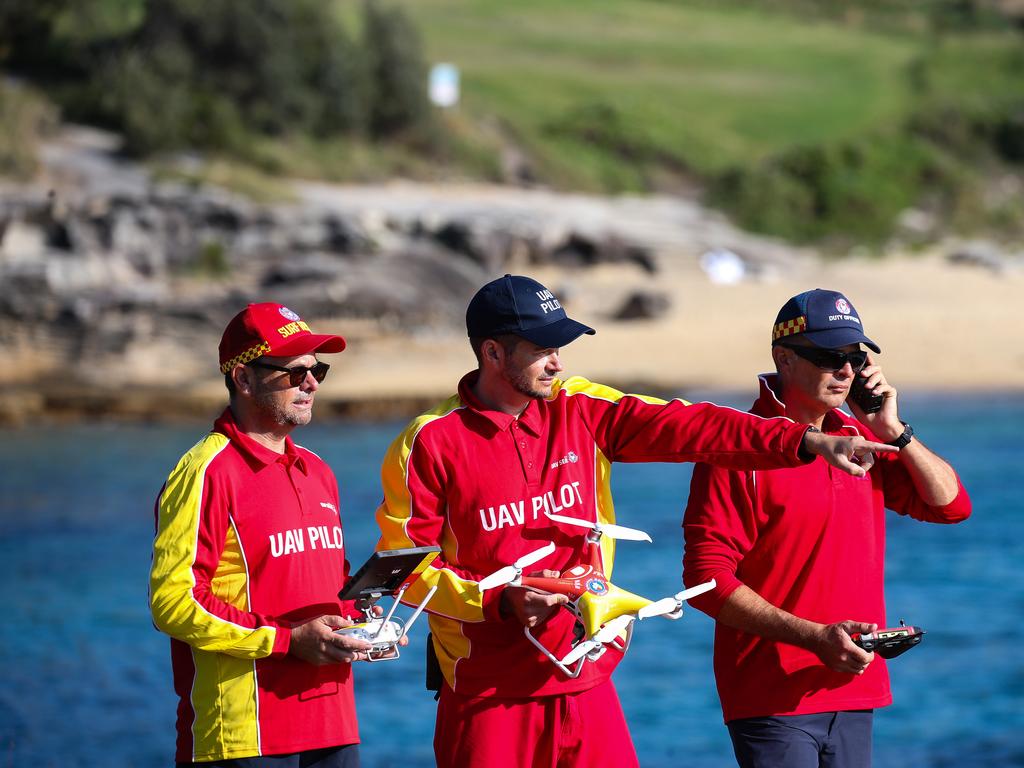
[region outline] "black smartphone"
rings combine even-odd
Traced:
[[[848,400],[853,401],[865,414],[869,414],[877,412],[882,408],[883,396],[879,394],[876,394],[865,386],[866,378],[862,376],[858,373],[854,373],[854,377],[849,389]]]

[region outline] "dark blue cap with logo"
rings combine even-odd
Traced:
[[[569,318],[552,292],[530,277],[506,275],[483,286],[470,301],[466,315],[467,331],[471,338],[485,338],[503,334],[515,334],[543,348],[556,348],[564,346],[583,334],[595,334],[593,329]]]
[[[782,307],[775,321],[772,338],[773,345],[780,343],[787,337],[798,335],[819,347],[834,349],[851,344],[863,343],[876,353],[880,353],[880,348],[865,335],[858,313],[846,297],[839,292],[822,289],[814,289],[793,297]]]

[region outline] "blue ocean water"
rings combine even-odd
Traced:
[[[175,698],[171,689],[167,641],[150,624],[146,601],[154,497],[171,466],[209,426],[78,426],[0,431],[0,579],[5,617],[0,626],[0,766],[166,766],[172,764]],[[876,714],[875,766],[1024,766],[1024,508],[1019,491],[1024,469],[1024,398],[1019,396],[903,395],[902,413],[926,443],[955,463],[974,500],[974,517],[960,526],[929,526],[891,515],[887,562],[887,599],[891,624],[903,617],[929,631],[921,646],[890,664],[895,704]],[[678,622],[650,621],[637,628],[632,648],[614,676],[643,766],[727,766],[733,764],[711,671],[712,622],[692,609]],[[679,525],[689,479],[689,465],[617,465],[613,482],[620,521],[650,531],[655,544],[622,542],[617,550],[616,583],[656,598],[678,590],[682,539]],[[365,767],[432,766],[431,741],[435,703],[423,686],[423,631],[414,631],[413,643],[398,662],[358,666],[357,689]],[[347,547],[354,562],[368,555],[376,540],[373,512],[380,497],[378,461],[401,424],[314,423],[297,434],[299,441],[327,459],[340,479]],[[747,407],[746,396],[731,403]]]

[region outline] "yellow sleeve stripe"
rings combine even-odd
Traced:
[[[150,578],[150,604],[154,622],[158,629],[202,651],[224,652],[242,658],[264,658],[273,650],[276,631],[273,627],[245,627],[211,613],[194,598],[195,580],[193,570],[197,558],[203,494],[207,470],[212,462],[229,444],[228,437],[212,432],[188,452],[170,475],[158,502],[158,519]],[[244,556],[238,550],[225,549],[225,562],[237,562],[244,570]],[[212,585],[214,594],[223,595],[230,585],[216,582]],[[239,545],[230,529],[225,539]]]
[[[633,398],[649,404],[665,404],[669,401],[652,396],[624,393],[611,387],[590,381],[582,377],[574,376],[563,382],[556,384],[555,392],[564,391],[567,396],[581,395],[610,402],[618,402],[626,397]],[[690,403],[680,398],[673,399],[689,405]]]
[[[411,517],[411,494],[408,488],[408,461],[420,431],[428,424],[462,407],[460,398],[456,394],[433,410],[414,419],[392,443],[384,458],[381,472],[384,498],[375,515],[382,534],[376,550],[396,549],[417,546],[406,533],[406,525]]]
[[[433,543],[442,545],[442,558],[451,557],[451,547],[444,542],[414,542],[407,533],[407,526],[413,515],[412,496],[408,486],[408,464],[418,436],[422,429],[432,422],[464,407],[458,395],[454,395],[431,411],[414,419],[390,446],[383,461],[382,478],[384,500],[376,512],[376,518],[381,531],[381,537],[377,545],[377,550],[396,549]],[[418,604],[433,585],[439,588],[428,606],[430,613],[470,622],[483,622],[482,599],[476,582],[462,578],[447,568],[427,567],[406,593],[403,602]]]

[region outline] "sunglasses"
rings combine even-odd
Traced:
[[[298,387],[305,381],[307,374],[312,374],[314,379],[319,383],[324,381],[330,367],[329,363],[319,362],[310,367],[306,366],[284,367],[262,362],[249,362],[250,366],[283,372],[288,374],[289,382],[292,387]]]
[[[868,353],[862,349],[849,352],[843,352],[838,350],[782,344],[781,346],[791,350],[797,355],[810,362],[822,370],[837,371],[849,363],[854,372],[858,372],[866,365]]]

